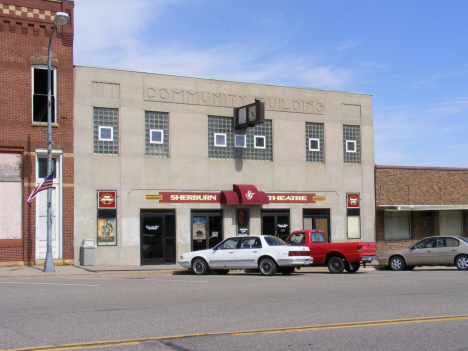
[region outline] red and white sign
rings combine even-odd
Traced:
[[[98,191],[98,209],[116,209],[116,191]]]
[[[171,192],[160,192],[159,195],[162,195],[162,199],[158,201],[161,203],[220,203],[220,193],[203,193]]]
[[[267,193],[268,199],[270,203],[315,203],[314,198],[315,194],[309,194],[287,193]]]
[[[348,193],[347,196],[347,208],[359,208],[360,206],[360,200],[359,193],[354,194]]]

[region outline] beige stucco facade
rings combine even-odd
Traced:
[[[98,246],[95,251],[95,264],[141,264],[141,210],[171,210],[175,215],[175,257],[193,248],[192,217],[195,210],[218,210],[222,214],[222,238],[238,235],[236,209],[247,208],[249,212],[249,234],[262,233],[262,212],[275,209],[289,213],[289,231],[304,229],[304,210],[325,210],[329,212],[330,241],[337,242],[352,240],[375,241],[374,150],[371,95],[191,78],[83,67],[74,67],[75,191],[75,263],[79,263],[80,249],[83,239],[96,239],[98,231],[97,190],[116,190],[116,246]],[[208,116],[233,117],[233,108],[253,103],[256,97],[265,102],[265,119],[272,122],[272,161],[221,160],[209,158]],[[164,192],[192,193],[197,192],[218,194],[233,189],[233,184],[251,184],[264,193],[314,194],[319,201],[308,203],[273,203],[258,205],[226,205],[204,202],[163,202],[146,197]],[[93,111],[96,107],[118,109],[118,155],[97,155],[94,150]],[[168,113],[169,157],[145,157],[145,110]],[[324,124],[324,163],[306,162],[306,122]],[[344,164],[343,125],[360,126],[360,164]],[[347,209],[347,192],[360,194],[360,239],[348,239]]]

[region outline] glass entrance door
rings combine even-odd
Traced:
[[[289,210],[262,210],[262,234],[267,235],[273,235],[279,237],[284,240],[289,236],[290,232],[290,214]]]
[[[174,211],[169,211],[141,210],[140,216],[141,253],[141,265],[148,265],[171,264],[175,264],[175,254],[176,250],[175,245],[175,216]]]
[[[191,215],[192,235],[192,250],[194,251],[208,249],[213,247],[223,240],[222,217],[223,219],[222,211],[197,211],[193,210]]]

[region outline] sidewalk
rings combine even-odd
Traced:
[[[143,276],[164,275],[187,274],[191,274],[188,270],[174,264],[174,265],[133,266],[123,266],[118,265],[106,266],[55,266],[55,272],[47,273],[43,272],[43,266],[0,267],[0,281],[9,280],[34,279],[80,278],[98,278],[121,277]],[[303,267],[298,272],[328,272],[327,267]],[[367,265],[367,268],[361,267],[360,271],[369,270],[374,270],[375,265]],[[243,273],[243,269],[235,272]]]

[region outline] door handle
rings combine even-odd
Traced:
[[[228,252],[232,254],[233,253],[235,252]]]

